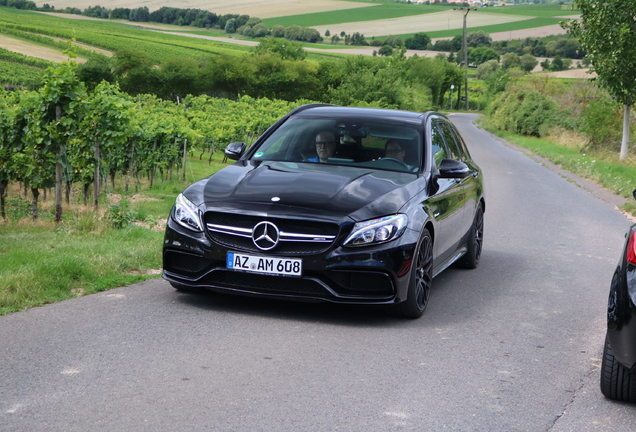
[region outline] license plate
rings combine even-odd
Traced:
[[[293,258],[283,258],[260,256],[232,252],[228,252],[227,257],[227,269],[264,274],[290,276],[302,276],[302,260]]]

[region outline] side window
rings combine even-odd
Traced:
[[[464,160],[462,153],[456,141],[455,134],[453,130],[452,131],[452,126],[445,122],[441,122],[439,125],[441,130],[443,131],[444,139],[446,142],[450,154],[450,158],[456,160],[460,161]]]
[[[436,165],[438,168],[443,159],[448,159],[449,157],[448,153],[444,139],[443,134],[439,128],[439,123],[434,122],[431,129],[432,155]]]
[[[456,128],[453,127],[452,130],[454,133],[455,139],[461,152],[463,157],[462,159],[463,161],[471,159],[470,154],[466,146],[465,142],[459,133]]]

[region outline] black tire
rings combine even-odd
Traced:
[[[480,204],[477,209],[469,235],[467,246],[467,251],[460,262],[461,266],[468,269],[475,269],[478,265],[480,260],[483,244],[484,214],[482,205]]]
[[[421,317],[425,310],[429,300],[432,283],[433,273],[433,241],[428,229],[424,229],[416,250],[414,266],[411,271],[411,277],[406,300],[397,305],[397,313],[401,316],[406,318],[415,319]]]
[[[636,402],[636,376],[632,375],[629,370],[618,362],[615,357],[608,338],[606,335],[602,361],[600,383],[601,390],[604,396],[611,399],[629,402]]]

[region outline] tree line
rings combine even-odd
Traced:
[[[234,99],[243,94],[258,98],[280,99],[290,101],[301,99],[340,104],[362,104],[392,108],[423,110],[443,106],[445,96],[451,85],[461,86],[462,69],[442,57],[434,58],[413,56],[407,59],[401,51],[388,58],[360,56],[314,62],[305,60],[306,53],[300,44],[281,39],[266,38],[252,52],[238,56],[215,55],[202,59],[175,56],[156,66],[146,53],[130,48],[117,51],[112,59],[102,55],[78,66],[77,77],[91,89],[103,81],[118,83],[122,91],[131,94],[153,94],[161,98],[175,101],[189,95],[206,95]]]

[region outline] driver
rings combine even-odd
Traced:
[[[385,157],[392,158],[396,159],[402,162],[404,162],[405,151],[399,141],[395,139],[389,139],[385,145]],[[409,165],[405,163],[409,171],[417,171],[416,167]]]
[[[403,162],[404,161],[405,151],[402,147],[400,143],[395,139],[389,139],[385,145],[385,157],[391,157],[399,160]]]
[[[333,156],[336,146],[336,141],[335,137],[333,133],[329,131],[320,131],[316,136],[315,141],[317,157],[309,158],[308,161],[315,162],[326,163],[329,158]]]

